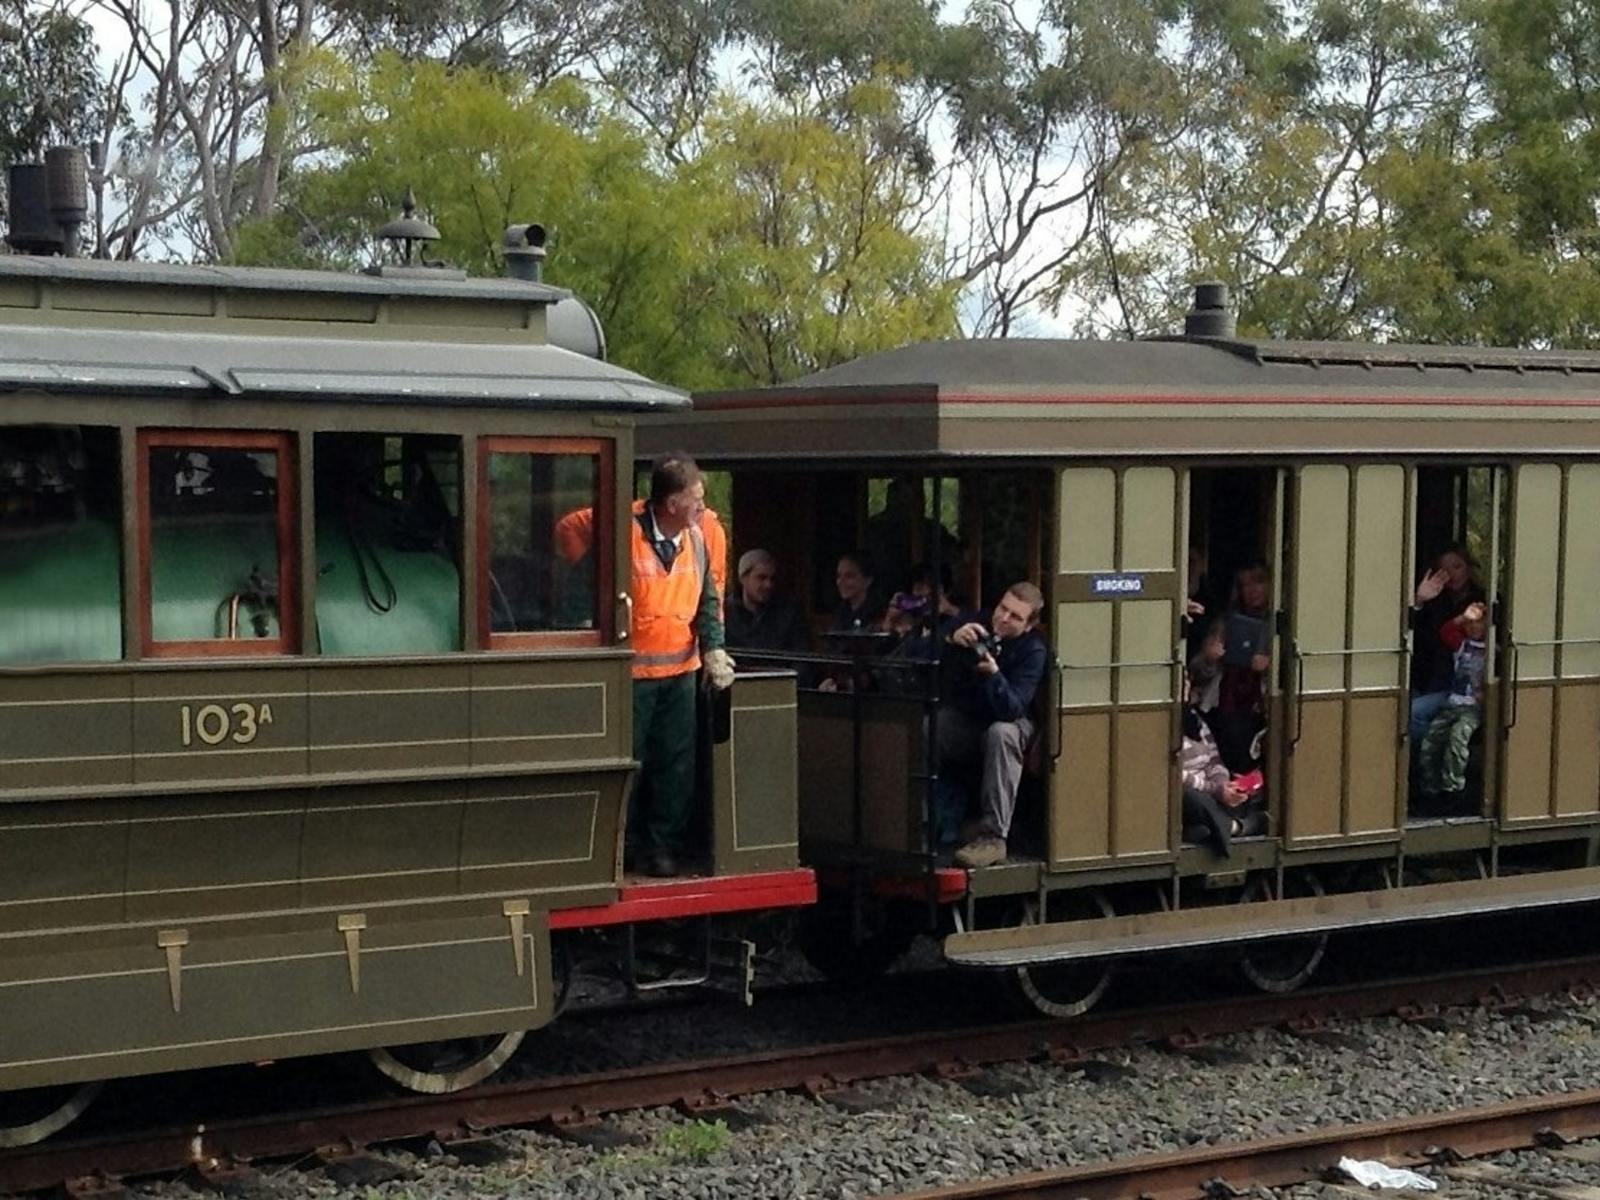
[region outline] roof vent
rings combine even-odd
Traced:
[[[1189,338],[1229,339],[1236,336],[1236,319],[1230,310],[1227,285],[1218,281],[1208,281],[1196,284],[1193,308],[1186,314],[1184,335]]]
[[[413,190],[408,187],[402,202],[402,216],[389,221],[379,228],[377,237],[391,244],[402,266],[427,265],[419,249],[427,243],[438,241],[441,236],[436,227],[415,215],[417,204]]]
[[[505,257],[507,275],[512,278],[536,283],[541,281],[543,264],[546,257],[546,231],[544,225],[537,223],[508,226],[503,237],[503,252]]]

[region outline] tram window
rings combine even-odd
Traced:
[[[292,439],[287,435],[214,431],[189,433],[160,431],[140,434],[141,492],[144,498],[146,622],[145,652],[154,655],[222,655],[290,652],[294,648],[293,495]]]
[[[501,649],[534,648],[556,644],[599,644],[611,611],[602,598],[610,595],[613,477],[611,444],[600,440],[493,438],[480,442],[480,640],[485,647]]]
[[[460,442],[454,437],[341,433],[317,435],[315,442],[315,497],[318,580],[315,605],[317,642],[322,653],[330,656],[439,653],[460,649],[459,510]]]
[[[120,486],[116,430],[73,426],[0,426],[0,664],[109,661],[122,657]]]

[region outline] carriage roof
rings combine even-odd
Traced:
[[[650,421],[640,445],[647,453],[682,444],[708,458],[913,458],[1175,453],[1464,452],[1600,450],[1600,353],[1367,344],[1172,338],[1137,342],[1034,339],[953,340],[906,346],[821,371],[783,386],[699,394],[692,412]]]
[[[328,272],[0,256],[0,388],[73,393],[240,397],[456,406],[649,410],[685,407],[685,394],[614,365],[547,342],[548,313],[571,294],[563,289],[515,279],[468,279],[462,273],[423,268],[373,275]]]

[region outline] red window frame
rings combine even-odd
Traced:
[[[175,657],[254,657],[294,654],[299,644],[298,571],[296,459],[293,434],[229,430],[139,430],[136,441],[136,483],[138,504],[139,624],[142,657],[152,658]],[[279,636],[273,639],[230,639],[225,638],[155,641],[153,633],[151,558],[150,453],[154,448],[211,448],[270,451],[278,458],[276,518]]]
[[[614,607],[610,601],[614,588],[615,504],[615,443],[608,439],[501,436],[480,437],[477,447],[477,515],[475,537],[478,647],[487,651],[526,650],[610,645],[613,639]],[[596,625],[595,629],[505,633],[491,631],[489,572],[489,535],[490,517],[488,458],[493,454],[526,454],[532,456],[580,455],[598,459],[597,500],[595,510],[593,552],[597,555],[595,574],[596,600]]]

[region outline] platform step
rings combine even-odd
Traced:
[[[1350,928],[1416,923],[1506,911],[1551,908],[1600,899],[1600,867],[1481,879],[1376,891],[1244,904],[1230,904],[1025,927],[952,934],[944,942],[944,957],[955,965],[994,969],[1073,959],[1098,959],[1324,933]]]

